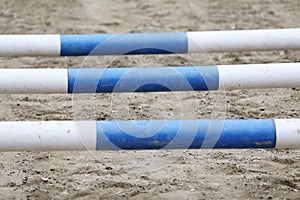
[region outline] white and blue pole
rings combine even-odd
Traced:
[[[151,149],[188,149],[215,148],[219,149],[238,148],[276,148],[280,149],[284,148],[295,149],[300,149],[300,137],[299,133],[300,125],[300,119],[264,119],[260,120],[253,119],[249,120],[196,120],[136,121],[61,121],[21,122],[17,121],[9,122],[0,122],[0,151],[52,151],[75,150],[113,150],[124,149],[128,150]]]
[[[150,92],[179,91],[224,90],[243,89],[277,88],[300,87],[300,63],[282,63],[278,64],[260,64],[238,65],[200,66],[168,67],[121,68],[81,68],[59,69],[23,69],[0,69],[0,93],[100,93],[123,92]]]
[[[276,29],[254,30],[211,31],[198,32],[164,33],[140,33],[118,34],[77,34],[61,35],[57,34],[49,35],[0,35],[0,56],[75,56],[98,55],[113,55],[136,54],[150,54],[191,53],[247,51],[285,50],[300,50],[300,29],[295,28],[293,29]]]

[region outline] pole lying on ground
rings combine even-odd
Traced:
[[[101,93],[124,92],[152,92],[175,91],[193,91],[247,89],[272,88],[277,88],[300,87],[300,63],[282,63],[280,64],[260,64],[238,65],[200,66],[168,67],[121,68],[81,68],[59,69],[0,69],[0,93],[64,93]]]
[[[63,121],[21,122],[17,121],[11,122],[0,122],[0,151],[51,151],[74,150],[113,150],[124,149],[128,150],[157,149],[204,149],[217,148],[221,149],[234,148],[281,148],[300,149],[300,137],[299,133],[300,125],[300,119],[265,119],[259,120],[251,119],[249,120],[161,120],[127,121]]]
[[[41,35],[0,35],[0,56],[75,56],[98,55],[113,55],[136,54],[161,54],[184,53],[223,52],[246,51],[292,50],[300,50],[300,29],[294,29],[277,29],[255,30],[210,31],[198,32],[182,32],[178,33],[174,32],[166,33],[140,33],[118,34],[99,34]]]

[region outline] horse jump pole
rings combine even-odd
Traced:
[[[25,35],[0,35],[0,56],[75,56],[98,55],[113,55],[136,54],[169,54],[176,53],[180,54],[187,53],[201,53],[249,51],[291,50],[300,50],[300,28],[293,29],[274,29],[252,30],[213,31],[193,32],[176,32],[154,33],[138,33],[116,34],[47,34]]]

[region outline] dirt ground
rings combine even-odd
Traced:
[[[300,150],[237,150],[115,151],[87,152],[14,152],[0,153],[0,199],[6,199],[169,199],[300,199]],[[0,34],[51,33],[109,33],[155,31],[188,31],[275,28],[290,28],[299,26],[300,12],[300,0],[239,0],[200,0],[181,1],[169,0],[138,1],[124,0],[104,0],[100,1],[86,0],[45,1],[31,0],[22,1],[12,0],[0,0]],[[187,119],[222,118],[285,118],[300,117],[299,88],[289,89],[243,90],[212,92],[128,94],[72,95],[0,95],[0,117],[1,121],[16,120],[58,120],[91,119],[103,120],[116,119]],[[103,57],[23,57],[0,58],[0,68],[41,67],[59,68],[70,67],[113,67],[153,65],[220,64],[234,64],[288,62],[300,62],[299,51],[273,51],[267,52],[219,53],[207,55],[175,55]]]

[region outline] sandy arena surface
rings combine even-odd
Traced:
[[[290,150],[261,150],[222,150],[128,151],[80,152],[16,152],[0,153],[0,199],[153,199],[300,199],[300,151]],[[277,28],[290,28],[299,26],[300,12],[300,0],[252,0],[176,1],[172,0],[160,1],[103,0],[99,1],[88,0],[42,1],[28,0],[24,1],[10,0],[0,0],[0,34],[48,33],[109,33],[155,31],[184,31]],[[113,119],[162,119],[247,118],[285,118],[300,117],[299,88],[288,89],[243,90],[211,92],[128,94],[70,95],[0,95],[0,117],[1,121],[16,120],[57,120],[90,119],[106,120]],[[140,56],[104,57],[42,57],[0,58],[0,68],[28,68],[45,67],[54,68],[77,67],[115,67],[153,65],[220,64],[270,63],[275,62],[300,62],[300,51],[275,51],[271,52],[218,53],[207,55]]]

